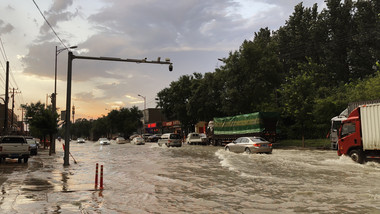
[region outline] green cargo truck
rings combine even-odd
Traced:
[[[207,129],[207,137],[210,144],[217,146],[222,146],[226,144],[231,142],[240,137],[249,136],[257,136],[262,137],[272,143],[276,141],[276,130],[279,117],[279,113],[273,112],[254,112],[256,113],[245,114],[227,117],[218,118],[214,118],[214,120],[209,122]]]

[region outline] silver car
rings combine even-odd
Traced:
[[[110,145],[110,141],[106,138],[99,138],[98,141],[100,145]]]
[[[272,152],[272,144],[264,139],[259,137],[241,137],[230,143],[225,146],[225,150],[228,151],[239,153],[243,153],[244,152],[249,154],[252,153],[262,153],[271,154]]]
[[[135,137],[134,139],[133,137],[132,144],[139,145],[144,145],[145,143],[143,138],[141,137]]]
[[[83,138],[77,138],[77,143],[85,143],[85,139]]]
[[[164,133],[158,141],[158,145],[161,147],[162,145],[166,145],[168,147],[181,147],[182,145],[182,140],[180,135],[175,133],[166,133],[165,135]]]

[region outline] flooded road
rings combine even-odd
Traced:
[[[144,145],[116,144],[101,146],[94,142],[79,144],[72,142],[70,151],[79,164],[75,164],[70,158],[70,167],[63,167],[63,151],[57,144],[57,155],[49,157],[41,155],[32,158],[27,165],[9,161],[0,165],[0,180],[1,184],[0,210],[5,213],[295,213],[380,213],[380,163],[371,163],[360,165],[352,162],[349,158],[337,156],[335,151],[290,150],[275,149],[271,155],[251,154],[237,154],[224,151],[222,147],[202,146],[184,146],[180,148],[159,147],[152,142]],[[104,166],[104,191],[94,191],[95,168],[96,163]]]

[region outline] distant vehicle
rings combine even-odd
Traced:
[[[140,137],[142,136],[138,134],[134,134],[129,137],[129,138],[131,141],[136,137]]]
[[[207,145],[208,143],[208,139],[206,134],[204,133],[199,133],[200,138],[201,136],[202,143],[203,145]]]
[[[277,135],[277,125],[279,118],[279,113],[275,112],[254,112],[256,113],[245,114],[219,118],[214,118],[213,121],[209,121],[207,129],[207,134],[208,140],[211,145],[219,146],[223,146],[235,140],[240,137],[249,137],[254,136],[261,137],[267,140],[272,143],[276,141]]]
[[[146,141],[149,142],[157,142],[160,138],[162,135],[163,134],[155,134],[153,135],[148,137]]]
[[[106,138],[99,138],[98,142],[99,142],[100,145],[110,145],[110,141]]]
[[[132,144],[139,145],[144,145],[145,143],[143,138],[141,137],[135,137],[134,139],[133,137]]]
[[[77,143],[85,143],[85,139],[82,138],[78,138],[77,141]]]
[[[249,154],[254,153],[262,153],[271,154],[272,152],[272,143],[269,142],[262,138],[258,137],[241,137],[230,143],[225,146],[225,150],[228,151],[239,153],[247,153]]]
[[[115,141],[116,141],[117,144],[123,144],[127,143],[127,140],[123,137],[117,137]]]
[[[185,141],[187,144],[192,145],[198,145],[203,144],[203,142],[200,135],[197,133],[189,133],[187,136],[186,140]]]
[[[158,141],[158,145],[160,146],[165,145],[168,147],[174,146],[175,147],[181,147],[182,145],[181,139],[182,140],[180,135],[175,133],[166,133],[165,135],[164,133]]]
[[[30,146],[27,142],[24,136],[2,136],[0,139],[0,162],[5,160],[7,158],[17,158],[20,164],[23,159],[25,164],[26,163],[27,163],[30,156]]]
[[[142,134],[142,138],[144,139],[145,142],[148,138],[149,137],[153,135],[149,133],[148,133],[144,133],[146,134]]]
[[[30,148],[30,155],[33,156],[38,154],[39,142],[35,139],[32,137],[25,137],[28,144],[29,144]]]

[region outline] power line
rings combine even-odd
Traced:
[[[63,43],[63,42],[56,32],[46,18],[43,14],[39,7],[35,1],[36,0],[32,0],[37,8],[44,19],[55,35],[59,40],[63,46],[67,49],[69,48]]]
[[[1,53],[3,57],[4,61],[8,61],[7,54],[6,56],[4,45],[3,47],[3,43],[1,38],[0,36],[0,41],[2,49]]]

